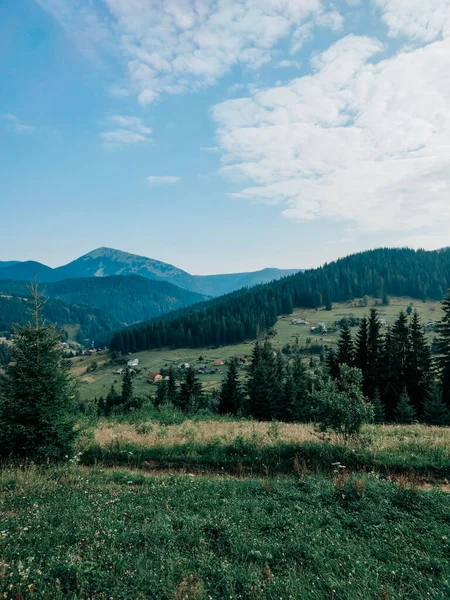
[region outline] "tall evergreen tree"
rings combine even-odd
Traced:
[[[450,408],[450,289],[448,295],[442,302],[442,308],[444,315],[441,321],[437,324],[439,356],[437,360],[439,377],[441,385],[442,394],[442,398],[446,406]]]
[[[238,368],[236,359],[232,359],[230,363],[226,377],[222,384],[219,396],[219,412],[222,414],[227,414],[236,415],[241,408],[243,397],[242,389],[238,379]]]
[[[401,395],[396,407],[395,406],[394,415],[395,419],[398,423],[405,424],[411,424],[415,422],[417,418],[416,411],[412,405],[406,389],[405,389]]]
[[[157,387],[154,400],[155,405],[158,409],[165,405],[169,403],[168,392],[168,385],[166,380],[162,380],[157,383]]]
[[[385,409],[380,396],[378,388],[375,392],[372,402],[374,414],[374,424],[380,424],[384,423],[385,419]]]
[[[355,367],[359,369],[363,376],[363,392],[367,397],[368,391],[368,320],[365,315],[361,320],[356,336],[355,343],[355,354],[354,361]]]
[[[396,357],[395,346],[393,339],[392,329],[388,328],[384,341],[382,360],[382,369],[380,393],[382,402],[385,408],[386,420],[391,421],[394,417],[394,411],[402,390],[402,380],[400,375],[397,370],[398,364]]]
[[[31,289],[33,301],[33,323],[16,327],[13,332],[13,343],[12,350],[16,365],[8,367],[0,379],[0,454],[4,457],[11,455],[20,456],[30,460],[58,460],[71,453],[73,443],[76,436],[74,428],[74,406],[75,388],[69,373],[68,363],[63,360],[61,351],[58,347],[60,336],[55,326],[41,322],[40,315],[45,303],[39,293],[35,282]]]
[[[337,361],[339,365],[345,364],[352,367],[354,360],[354,346],[350,327],[347,323],[343,323],[339,338],[337,344],[338,349],[337,354]]]
[[[282,404],[281,404],[283,413],[281,419],[284,421],[293,421],[298,420],[295,418],[297,398],[297,391],[292,369],[289,363],[287,363],[285,371],[285,378],[283,383],[282,396]]]
[[[334,379],[338,378],[340,373],[338,360],[336,351],[331,347],[326,354],[326,368],[330,376]]]
[[[283,404],[283,385],[285,377],[285,365],[282,353],[278,352],[274,362],[274,372],[273,370],[274,378],[273,384],[271,387],[271,418],[277,420],[284,420],[286,415],[285,408]]]
[[[127,368],[124,375],[122,384],[121,399],[121,404],[125,407],[131,405],[133,397],[133,386],[132,379],[131,370]]]
[[[299,353],[298,352],[295,356],[292,368],[292,373],[295,391],[295,397],[294,401],[289,408],[291,419],[292,421],[301,422],[306,422],[311,420],[311,402],[308,387],[308,377],[307,370],[303,362]]]
[[[198,410],[201,406],[203,399],[203,392],[202,385],[197,376],[193,367],[191,366],[184,370],[184,378],[181,383],[177,399],[178,406],[184,411],[189,412]]]
[[[167,388],[167,399],[170,404],[176,405],[177,401],[177,397],[178,391],[177,387],[175,371],[173,367],[174,366],[170,366],[168,373]]]
[[[423,417],[425,422],[430,425],[437,426],[450,426],[450,409],[443,401],[440,387],[434,386],[426,400],[424,406],[424,410]]]
[[[381,327],[377,312],[375,308],[371,308],[370,315],[368,322],[367,351],[367,371],[365,376],[367,395],[370,399],[373,399],[376,389],[378,389],[380,384],[380,364],[382,353],[382,341],[380,333]]]
[[[270,360],[267,344],[263,349],[257,342],[254,348],[249,372],[249,376],[247,386],[249,398],[246,409],[247,413],[257,419],[262,420],[270,420],[271,416],[271,389],[268,382],[267,364]]]
[[[405,370],[405,382],[411,402],[418,416],[423,416],[424,405],[427,401],[431,392],[433,380],[432,370],[431,351],[423,330],[418,312],[414,311],[409,327],[409,335],[410,343]]]

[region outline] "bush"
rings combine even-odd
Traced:
[[[331,430],[345,440],[359,435],[363,424],[373,422],[373,407],[363,394],[362,389],[363,376],[360,370],[346,365],[340,365],[340,377],[337,381],[330,379],[320,382],[317,390],[313,392],[314,411],[319,427],[322,431]]]

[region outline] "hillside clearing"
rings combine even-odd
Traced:
[[[235,356],[251,356],[254,342],[248,341],[241,344],[213,348],[191,349],[158,349],[128,355],[114,364],[107,364],[86,375],[86,370],[94,361],[105,360],[105,355],[85,357],[77,357],[72,360],[80,385],[81,398],[90,399],[107,394],[112,385],[120,387],[122,378],[114,373],[118,366],[123,366],[129,358],[139,358],[139,371],[133,380],[136,393],[142,395],[154,394],[156,386],[147,382],[148,371],[157,372],[164,368],[186,362],[198,368],[202,364],[212,365],[216,359],[226,361]],[[312,344],[335,346],[338,336],[338,330],[331,331],[325,335],[311,333],[310,328],[323,321],[328,328],[332,328],[335,322],[345,317],[361,318],[368,313],[375,300],[371,299],[368,306],[360,306],[360,301],[335,304],[331,311],[296,308],[291,315],[280,317],[274,328],[276,334],[271,339],[275,349],[280,350],[286,344],[294,344],[297,338],[300,346],[306,348]],[[385,319],[388,325],[393,322],[401,310],[405,310],[410,305],[420,313],[423,323],[440,320],[442,315],[440,302],[422,302],[408,298],[391,298],[389,306],[377,306],[380,318]],[[227,370],[226,365],[217,370],[216,374],[198,376],[207,390],[218,389]],[[292,325],[292,319],[303,318],[311,325],[307,326]],[[245,367],[240,367],[241,379],[245,379],[246,371]],[[426,335],[431,342],[434,333],[430,332]]]

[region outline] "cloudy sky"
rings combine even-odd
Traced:
[[[195,274],[254,270],[268,266],[298,268],[314,266],[352,252],[379,246],[406,245],[433,249],[450,244],[450,0],[123,0],[18,0],[0,3],[0,212],[2,239],[0,260],[36,259],[56,267],[99,246],[109,246],[170,262]]]

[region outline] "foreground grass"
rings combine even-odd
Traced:
[[[249,421],[187,421],[174,425],[162,425],[152,421],[132,423],[117,422],[104,420],[99,423],[95,430],[93,439],[85,449],[82,459],[85,464],[92,465],[97,463],[109,466],[126,466],[146,468],[174,468],[181,469],[255,473],[292,473],[296,465],[301,464],[309,470],[327,472],[333,470],[333,463],[339,462],[351,470],[372,470],[386,475],[403,473],[424,479],[443,480],[450,478],[450,428],[438,428],[419,425],[409,426],[369,426],[365,428],[363,436],[357,443],[344,445],[333,438],[323,440],[316,432],[312,424],[261,423]]]
[[[422,492],[367,476],[363,478],[310,476],[287,479],[259,480],[218,479],[176,476],[155,478],[119,469],[109,472],[74,467],[18,470],[4,469],[0,475],[0,597],[13,600],[39,598],[81,600],[107,598],[116,600],[247,599],[286,599],[343,600],[450,598],[450,495],[440,492]]]

